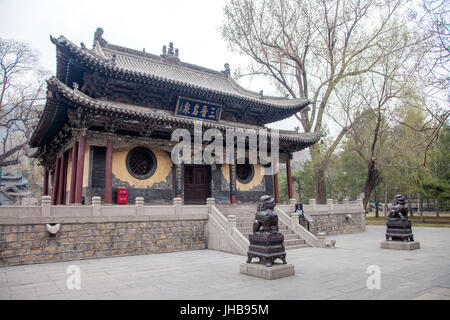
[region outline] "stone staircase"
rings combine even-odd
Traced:
[[[256,210],[256,205],[216,205],[217,209],[225,216],[232,215],[236,215],[236,227],[244,236],[248,238],[248,235],[253,233],[253,224],[255,216]],[[288,226],[284,224],[279,220],[278,226],[280,232],[284,235],[285,241],[284,240],[285,249],[288,250],[302,248],[311,247],[307,242],[298,235],[291,230]]]

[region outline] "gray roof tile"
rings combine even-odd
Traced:
[[[92,49],[80,48],[71,42],[62,35],[58,38],[51,38],[54,43],[65,47],[85,60],[96,66],[102,66],[109,70],[134,76],[154,79],[171,83],[188,88],[201,89],[226,96],[245,100],[265,106],[284,109],[295,109],[298,111],[310,102],[306,99],[289,99],[285,97],[262,96],[258,93],[247,90],[241,86],[228,75],[224,72],[217,71],[194,65],[179,61],[178,59],[164,59],[159,56],[107,43],[102,46],[97,42]]]

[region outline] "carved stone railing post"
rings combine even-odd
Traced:
[[[297,201],[295,198],[291,198],[293,199],[289,199],[289,201],[290,205],[294,208],[292,209],[295,210],[295,205]]]
[[[316,199],[311,199],[310,198],[309,203],[311,206],[313,211],[317,210],[316,209]]]
[[[211,213],[211,207],[214,206],[215,206],[215,198],[207,198],[206,200],[206,204],[208,207],[208,213]]]
[[[343,203],[345,206],[346,211],[348,214],[349,208],[349,200],[348,199],[344,199],[343,202]]]
[[[228,214],[227,219],[231,227],[232,228],[236,228],[237,224],[237,220],[235,215],[229,215]]]
[[[327,199],[327,204],[329,208],[330,211],[333,211],[334,209],[334,204],[333,199]]]
[[[93,216],[101,216],[101,197],[97,196],[93,196],[95,197],[92,197],[92,210]]]
[[[319,232],[318,234],[317,232],[317,237],[319,241],[318,242],[318,247],[323,248],[325,248],[325,243],[326,233],[324,232]]]
[[[178,216],[182,214],[182,198],[176,197],[174,199],[173,197],[173,202],[175,214],[176,215]]]
[[[42,215],[43,217],[47,217],[51,216],[51,212],[52,200],[51,196],[47,195],[43,195],[41,199],[41,203]]]
[[[144,198],[142,197],[136,197],[135,201],[136,215],[144,215]]]
[[[298,213],[294,211],[295,212],[290,213],[291,221],[291,225],[288,227],[293,228],[294,228],[295,225],[299,224],[299,215]]]

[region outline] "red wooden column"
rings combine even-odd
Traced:
[[[288,195],[289,199],[293,199],[294,198],[293,195],[292,181],[291,170],[291,165],[289,157],[286,161],[286,169],[287,177]]]
[[[182,172],[182,165],[181,163],[175,165],[175,198],[182,198],[183,183]]]
[[[274,189],[275,203],[279,204],[280,202],[279,188],[278,173],[278,164],[276,163],[272,163],[274,172],[273,175],[274,185]]]
[[[236,200],[236,198],[235,194],[231,194],[230,197],[230,202],[231,204],[235,204]]]
[[[113,145],[112,140],[107,140],[106,150],[105,169],[105,190],[104,203],[107,204],[112,204],[112,157]]]
[[[230,202],[231,204],[235,204],[236,202],[236,166],[234,163],[230,163],[229,165],[230,173]]]
[[[81,204],[82,200],[83,179],[84,169],[84,162],[86,143],[86,137],[84,136],[80,136],[78,140],[77,164],[76,177],[75,198],[75,204]]]
[[[65,156],[65,152],[63,152],[60,159],[59,172],[58,192],[57,197],[57,205],[59,205],[63,204],[63,202],[64,194],[63,196],[64,190],[64,178]]]
[[[63,165],[63,177],[64,175],[62,190],[63,195],[62,200],[62,204],[66,204],[67,194],[66,196],[67,186],[67,182],[68,176],[67,178],[68,170],[68,152],[67,150],[65,157],[65,159]]]
[[[77,167],[78,143],[79,142],[75,141],[72,149],[71,168],[71,178],[69,198],[69,203],[75,203],[75,197],[76,181]]]
[[[48,187],[49,185],[49,172],[47,168],[44,169],[44,173],[43,190],[43,195],[48,195],[49,191]]]
[[[52,196],[52,204],[55,205],[57,204],[58,187],[59,183],[60,163],[60,158],[57,158],[56,163],[54,170],[53,177]]]

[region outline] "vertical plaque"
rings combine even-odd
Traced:
[[[183,175],[182,164],[178,164],[180,165],[175,165],[175,193],[178,194],[182,194],[183,190]]]
[[[235,164],[231,164],[229,165],[230,171],[230,193],[233,195],[237,194],[236,193],[236,166]]]

